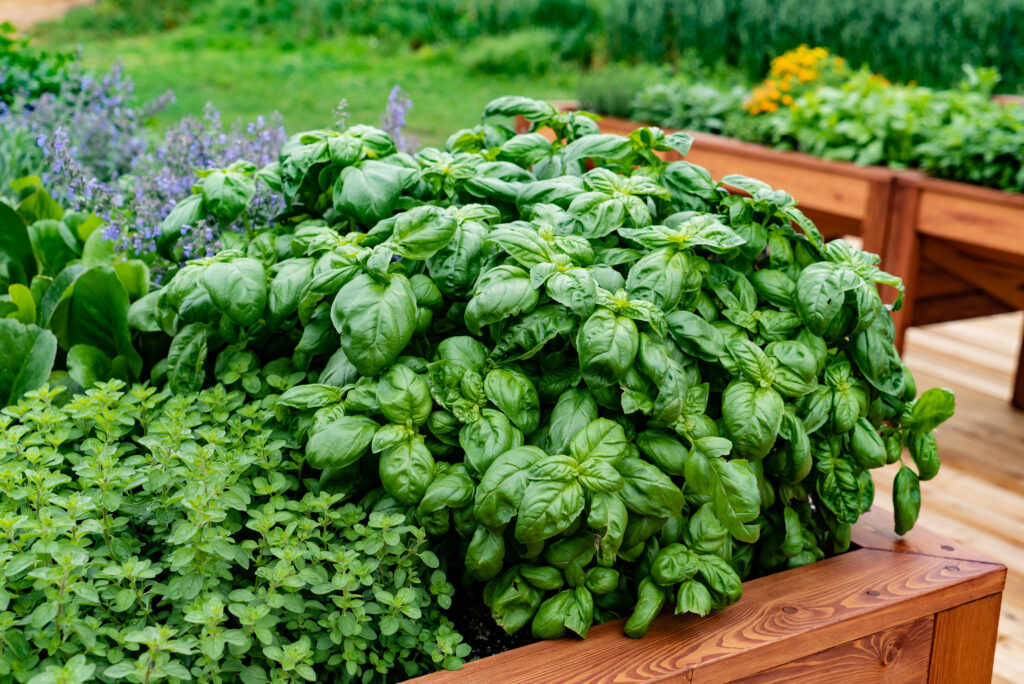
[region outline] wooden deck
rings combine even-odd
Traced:
[[[918,524],[1004,563],[1008,569],[995,661],[993,681],[1002,684],[1024,683],[1024,413],[1013,410],[1009,403],[1024,323],[1024,315],[1016,313],[910,329],[904,359],[914,373],[920,390],[939,385],[953,389],[957,396],[957,414],[939,429],[939,444],[942,467],[938,477],[922,484],[922,511]],[[876,500],[883,505],[891,501],[892,467],[878,471]]]

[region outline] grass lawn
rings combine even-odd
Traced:
[[[406,47],[383,44],[373,38],[342,37],[289,49],[273,42],[210,36],[189,28],[161,34],[83,43],[85,65],[106,69],[120,56],[134,80],[139,97],[149,100],[171,89],[178,102],[158,116],[157,126],[165,125],[187,114],[198,114],[207,102],[213,102],[228,122],[238,117],[248,120],[276,110],[282,113],[288,132],[332,125],[334,109],[343,97],[348,101],[349,123],[379,124],[389,91],[398,83],[411,97],[414,105],[408,116],[408,131],[417,136],[422,144],[440,144],[452,131],[477,124],[484,104],[499,95],[516,94],[547,99],[575,97],[578,74],[567,66],[541,77],[479,74],[460,65],[458,49],[425,47],[415,52]]]

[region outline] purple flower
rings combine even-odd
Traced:
[[[381,118],[382,128],[390,135],[399,151],[414,153],[418,146],[418,142],[414,136],[404,136],[403,131],[406,125],[406,114],[413,106],[412,101],[399,85],[395,85],[389,95],[386,109]]]

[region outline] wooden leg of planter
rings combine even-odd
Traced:
[[[1018,363],[1014,380],[1013,392],[1011,401],[1012,405],[1015,409],[1024,411],[1024,340],[1022,340]]]
[[[889,225],[886,237],[886,246],[882,253],[883,258],[882,266],[886,271],[902,278],[906,291],[910,294],[905,299],[902,308],[893,314],[896,331],[896,347],[902,351],[906,328],[910,325],[913,319],[914,297],[918,276],[920,257],[920,238],[915,229],[918,200],[920,193],[917,187],[901,184],[898,180],[894,183]]]
[[[936,614],[928,684],[988,684],[992,678],[995,645],[997,636],[1000,607],[1002,595],[996,594]]]
[[[891,180],[871,182],[865,214],[862,224],[861,233],[864,251],[881,255],[885,261],[885,251],[888,242],[887,238],[891,223],[890,216],[893,184]]]

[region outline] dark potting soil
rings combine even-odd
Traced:
[[[535,642],[530,632],[529,623],[515,634],[509,635],[496,623],[489,608],[483,603],[479,588],[463,588],[456,591],[451,608],[446,612],[449,618],[472,649],[470,657],[476,659],[496,654]]]

